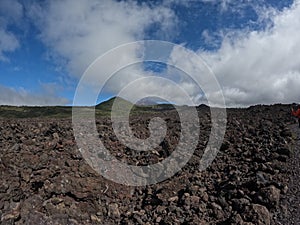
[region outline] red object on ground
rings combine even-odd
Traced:
[[[300,108],[296,110],[297,111],[292,110],[292,115],[296,117],[300,118]]]

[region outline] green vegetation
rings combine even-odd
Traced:
[[[55,117],[59,118],[70,117],[72,113],[72,107],[66,106],[47,106],[43,107],[23,106],[0,106],[0,117],[5,118],[20,118],[41,117]]]
[[[0,106],[0,118],[36,118],[40,117],[45,118],[72,118],[72,107],[70,106],[25,106]],[[95,116],[97,117],[106,116],[110,116],[111,111],[114,101],[118,100],[118,105],[117,112],[121,115],[127,110],[131,107],[131,115],[143,113],[151,113],[166,110],[170,110],[174,108],[172,105],[164,104],[159,105],[141,106],[134,105],[130,102],[126,100],[119,97],[114,97],[110,99],[95,106]],[[85,110],[92,110],[92,107],[81,107]]]

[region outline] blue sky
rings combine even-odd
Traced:
[[[264,103],[268,104],[280,102],[300,102],[299,88],[300,84],[300,21],[300,7],[297,0],[261,0],[255,1],[241,0],[201,0],[119,1],[110,0],[72,1],[68,0],[58,1],[32,1],[0,0],[0,104],[11,105],[71,105],[77,84],[85,69],[99,56],[118,45],[133,41],[151,39],[163,40],[183,45],[203,58],[215,73],[222,89],[228,106],[243,106]],[[166,67],[158,68],[143,64],[143,73],[147,74],[151,71],[166,77],[170,77],[170,70]],[[116,94],[119,83],[114,81],[111,88],[99,96],[100,101]],[[198,88],[194,89],[191,83],[190,93],[196,104],[201,104],[201,99],[197,98]],[[184,79],[176,79],[183,87],[190,83]],[[172,57],[180,58],[175,51]],[[174,90],[170,90],[170,95],[174,94]],[[122,78],[123,84],[127,78]]]

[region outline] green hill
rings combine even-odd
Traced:
[[[35,118],[42,117],[42,118],[46,117],[51,118],[71,118],[72,114],[72,106],[0,106],[0,118]],[[95,106],[95,116],[110,116],[111,110],[113,105],[115,101],[118,101],[117,113],[121,115],[127,110],[131,109],[131,115],[135,114],[144,113],[151,113],[159,111],[165,111],[174,109],[174,107],[170,104],[141,105],[135,105],[129,101],[119,97],[114,97]],[[81,107],[87,110],[92,110],[92,107]]]
[[[72,107],[68,106],[17,106],[0,106],[0,118],[20,118],[47,117],[51,117],[55,118],[55,117],[59,118],[70,117],[72,113]]]
[[[111,111],[113,105],[115,101],[118,102],[118,106],[121,108],[119,109],[123,108],[132,107],[133,105],[132,103],[122,98],[118,97],[112,97],[114,98],[110,98],[110,99],[100,103],[101,104],[96,105],[95,108],[97,110],[107,111]]]

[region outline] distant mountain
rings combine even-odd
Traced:
[[[145,98],[135,104],[120,97],[114,97],[95,106],[96,112],[95,110],[96,116],[109,116],[113,105],[115,101],[118,101],[118,112],[121,116],[127,109],[132,108],[131,113],[136,114],[157,112],[158,111],[163,111],[174,110],[174,106],[172,104],[164,103],[161,99],[149,98]],[[37,117],[46,118],[44,117],[53,118],[70,118],[72,115],[72,106],[35,106],[0,106],[0,118],[30,118]],[[209,108],[209,107],[205,105],[201,105],[197,107],[198,109]],[[248,109],[251,109],[261,108],[261,106],[253,106]],[[91,110],[91,107],[87,107],[81,106],[86,109]],[[185,105],[180,107],[186,107]],[[263,108],[268,108],[267,106]]]
[[[95,106],[96,109],[106,111],[111,111],[113,105],[115,101],[118,101],[118,105],[120,108],[124,108],[124,109],[128,107],[132,107],[134,105],[131,102],[124,99],[120,97],[113,97],[108,100],[103,102],[102,102]]]
[[[197,109],[209,109],[210,107],[208,105],[204,104],[199,104],[201,105],[197,106]]]
[[[156,105],[158,104],[156,100],[152,98],[144,98],[140,100],[136,103],[136,105],[141,106],[151,106]]]
[[[135,112],[139,112],[144,111],[142,112],[150,111],[148,112],[155,111],[171,110],[175,107],[171,104],[162,103],[161,99],[149,97],[150,98],[145,98],[139,101],[135,104],[131,103],[131,102],[120,97],[114,97],[97,105],[94,107],[98,110],[110,112],[115,101],[118,101],[118,109],[120,112],[124,111],[129,108],[131,108]],[[161,102],[159,104],[158,100],[159,101]]]
[[[148,111],[146,110],[153,111],[157,111],[172,110],[174,109],[174,105],[170,103],[168,103],[162,99],[155,97],[147,97],[140,100],[135,104],[131,102],[120,97],[112,97],[112,98],[97,105],[96,106],[95,108],[102,111],[111,111],[113,105],[115,101],[119,101],[118,106],[119,104],[119,109],[120,111],[124,110],[129,107],[136,111]],[[205,105],[206,104],[202,104],[196,107],[199,109],[209,109],[209,106]],[[185,106],[181,106],[179,107],[183,107]]]
[[[72,118],[72,106],[14,106],[0,105],[0,118]],[[167,113],[171,110],[175,110],[175,107],[171,104],[165,104],[157,103],[154,105],[146,105],[140,106],[134,105],[131,102],[119,97],[114,97],[110,99],[99,104],[95,106],[95,115],[100,117],[103,116],[111,116],[111,111],[114,101],[119,101],[119,108],[118,112],[121,116],[128,108],[132,108],[131,115],[141,115],[144,113],[153,113],[162,111]],[[257,105],[251,106],[247,108],[226,108],[232,112],[248,111],[251,113],[258,113],[262,111],[268,113],[273,110],[290,114],[290,107],[297,104],[274,104],[272,105]],[[204,104],[202,104],[196,107],[198,111],[206,111],[210,109],[210,107]],[[87,110],[92,110],[92,107],[84,106],[77,106]],[[184,110],[187,106],[179,106],[179,108]]]
[[[142,99],[139,100],[136,104],[136,105],[141,106],[146,106],[163,105],[172,105],[169,102],[161,98],[152,96],[150,97],[146,97]]]

